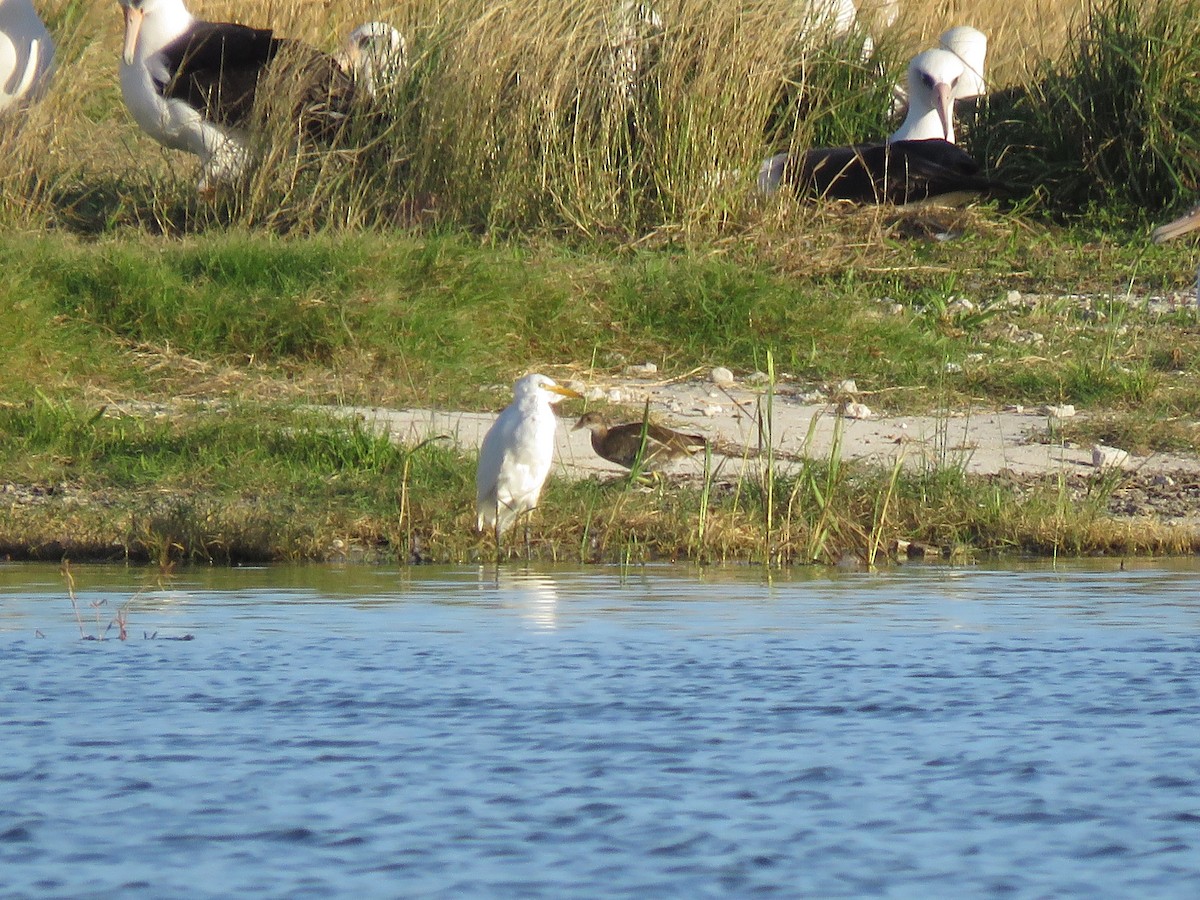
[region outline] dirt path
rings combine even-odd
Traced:
[[[1121,459],[1120,454],[1050,441],[1047,437],[1057,416],[1074,415],[1069,408],[992,411],[974,410],[931,416],[879,416],[869,410],[869,399],[845,393],[840,404],[788,386],[777,387],[772,402],[771,441],[784,466],[804,457],[829,458],[840,426],[842,456],[891,466],[900,452],[908,466],[962,466],[972,474],[993,475],[1009,472],[1019,477],[1062,473],[1085,476],[1114,463],[1141,476],[1200,477],[1200,458],[1169,454]],[[727,457],[726,466],[738,464],[761,447],[759,421],[766,402],[766,389],[743,383],[719,385],[701,379],[670,383],[641,379],[625,379],[592,383],[569,382],[591,399],[606,398],[627,407],[630,421],[638,418],[647,398],[653,419],[681,430],[703,434],[713,440],[718,461]],[[465,448],[477,448],[495,414],[356,407],[345,409],[408,443],[446,434]],[[623,469],[594,455],[587,430],[572,431],[570,417],[565,417],[557,435],[557,474],[567,477],[586,477],[599,473],[621,473]],[[672,472],[700,471],[700,461],[675,462]]]

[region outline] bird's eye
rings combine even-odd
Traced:
[[[933,87],[934,83],[932,76],[927,73],[922,73],[922,79],[924,83],[927,87]]]

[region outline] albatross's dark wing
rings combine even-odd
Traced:
[[[840,199],[860,203],[889,203],[900,204],[961,192],[984,194],[1005,193],[1008,188],[983,174],[978,163],[962,149],[944,140],[933,139],[815,149],[804,152],[795,166],[785,170],[784,178],[802,192],[830,199]]]
[[[253,107],[257,85],[267,66],[277,55],[286,42],[274,37],[272,31],[228,23],[195,22],[192,28],[165,47],[159,54],[169,79],[157,86],[165,98],[180,100],[197,109],[205,119],[229,126],[244,124],[249,118]]]
[[[265,77],[278,77],[281,73],[271,69],[276,60],[303,83],[297,88],[295,114],[311,137],[330,139],[341,126],[353,106],[354,80],[341,69],[334,58],[296,40],[273,37],[273,31],[228,23],[196,22],[190,30],[159,52],[170,79],[158,87],[166,98],[181,100],[197,109],[205,119],[227,126],[244,126],[252,116],[258,87]],[[282,77],[277,86],[285,91],[292,86]]]

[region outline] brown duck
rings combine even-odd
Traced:
[[[632,469],[642,448],[643,428],[645,435],[645,446],[641,461],[642,470],[649,470],[673,459],[685,457],[704,450],[708,443],[703,436],[683,433],[648,422],[638,421],[614,425],[603,413],[593,411],[583,414],[572,430],[586,428],[590,430],[592,447],[599,456],[626,468]]]

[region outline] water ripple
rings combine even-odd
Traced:
[[[6,672],[0,715],[6,751],[0,766],[0,881],[9,895],[191,896],[368,894],[434,897],[745,896],[1200,896],[1200,748],[1200,609],[1193,601],[1196,571],[1046,573],[915,569],[887,576],[779,579],[715,572],[683,577],[673,568],[633,577],[601,569],[576,573],[341,570],[314,588],[303,571],[195,572],[131,609],[131,621],[150,632],[191,634],[193,642],[80,642],[68,605],[49,588],[4,582],[0,566],[0,648]],[[130,596],[129,570],[118,570],[108,597]],[[84,603],[107,596],[77,572]],[[48,635],[32,642],[13,623]]]

